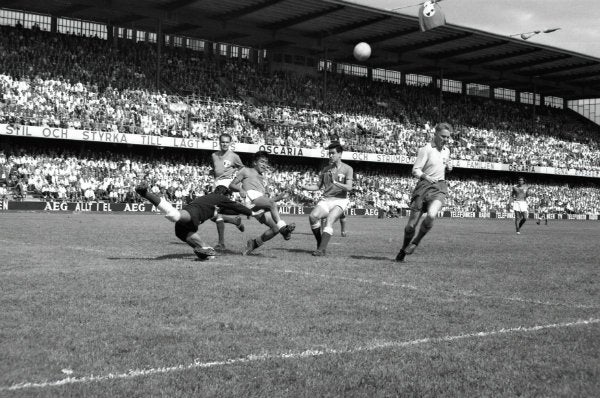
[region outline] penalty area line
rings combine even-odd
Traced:
[[[6,386],[0,386],[0,391],[13,391],[34,388],[43,388],[82,383],[100,382],[104,381],[130,379],[143,376],[148,376],[197,369],[203,369],[233,365],[238,365],[271,360],[312,358],[327,355],[336,355],[351,354],[386,349],[402,348],[424,344],[434,344],[474,338],[484,338],[509,334],[528,333],[544,330],[566,328],[600,323],[600,318],[592,318],[585,320],[532,326],[528,327],[521,326],[490,331],[486,331],[436,337],[429,337],[408,341],[398,341],[378,342],[346,349],[318,349],[270,354],[253,354],[243,357],[211,362],[202,362],[198,359],[191,363],[155,368],[132,370],[121,373],[110,373],[103,375],[94,375],[79,377],[70,377],[55,381],[37,382],[27,382]]]

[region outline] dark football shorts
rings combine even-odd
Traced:
[[[427,211],[429,204],[435,200],[441,201],[443,205],[448,194],[448,187],[445,180],[439,181],[435,183],[431,183],[426,180],[420,180],[413,191],[409,208],[414,211],[424,212]]]
[[[175,224],[175,235],[185,242],[185,237],[190,232],[194,233],[198,231],[198,226],[205,221],[201,219],[201,213],[200,209],[202,205],[195,200],[190,203],[182,207],[182,209],[188,212],[191,217],[191,221],[185,222],[177,221]]]

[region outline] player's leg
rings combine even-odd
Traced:
[[[220,250],[225,250],[224,233],[225,229],[223,216],[219,214],[216,214],[218,215],[210,219],[216,224],[216,226],[218,234],[218,243],[215,247],[215,249]]]
[[[251,252],[276,236],[279,232],[279,228],[273,219],[270,212],[265,212],[260,216],[256,218],[260,223],[269,227],[269,229],[265,231],[259,236],[255,238],[251,239],[247,241],[246,247],[242,254],[247,255],[251,253]]]
[[[322,239],[321,226],[321,220],[328,217],[329,212],[327,208],[323,207],[323,201],[320,201],[312,210],[309,216],[309,222],[311,230],[316,240],[317,244],[317,250],[320,245]]]
[[[407,254],[405,250],[410,244],[415,235],[416,229],[417,224],[422,214],[420,210],[415,209],[411,209],[407,223],[404,229],[404,235],[402,247],[396,257],[396,261],[404,261],[405,256]]]
[[[339,219],[341,230],[341,236],[343,237],[347,237],[346,224],[346,215],[343,211]]]
[[[343,213],[343,209],[338,206],[334,206],[329,212],[326,223],[321,236],[321,241],[316,251],[312,253],[314,257],[315,256],[322,256],[326,255],[327,246],[333,234],[333,225],[340,217]]]
[[[521,211],[520,214],[520,220],[518,226],[518,231],[520,231],[520,230],[526,221],[528,216],[528,212],[524,211]]]
[[[516,232],[518,234],[520,234],[520,229],[519,225],[520,225],[521,212],[515,210],[514,212],[514,216]]]
[[[176,209],[165,199],[151,192],[148,188],[148,184],[142,181],[135,189],[136,193],[142,197],[148,200],[162,212],[165,213],[165,218],[173,222],[179,221],[181,217],[181,212]],[[186,212],[188,217],[189,213]]]
[[[285,240],[291,239],[291,235],[295,227],[294,223],[288,225],[281,217],[279,213],[277,203],[265,196],[256,197],[252,202],[254,210],[262,210],[269,211],[271,215],[272,219],[276,224],[278,228],[279,232],[283,236]]]
[[[214,249],[204,241],[198,233],[198,227],[192,223],[190,214],[185,210],[181,210],[182,218],[175,223],[175,233],[178,238],[186,243],[193,248],[195,253],[200,260],[206,260],[215,258],[216,253]],[[188,221],[184,221],[185,219],[189,219]]]
[[[225,249],[224,235],[225,227],[225,223],[233,224],[242,232],[244,233],[245,227],[240,216],[234,216],[218,214],[210,220],[216,224],[218,235],[218,244],[214,249],[221,250]]]
[[[443,205],[442,201],[438,199],[434,199],[429,205],[425,216],[422,221],[418,232],[410,244],[406,247],[405,252],[408,254],[412,254],[424,236],[432,229],[434,221],[438,213],[441,209]]]

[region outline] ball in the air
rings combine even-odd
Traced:
[[[371,55],[371,48],[369,44],[364,42],[360,42],[354,47],[353,54],[355,58],[359,61],[364,61],[368,59]]]

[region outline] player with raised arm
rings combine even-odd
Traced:
[[[449,123],[440,123],[435,126],[435,133],[432,141],[419,149],[412,171],[413,176],[419,179],[413,191],[410,204],[410,214],[404,230],[404,237],[403,244],[395,259],[400,262],[404,261],[406,255],[412,254],[423,238],[432,228],[435,219],[442,208],[448,193],[448,187],[445,177],[446,170],[451,171],[452,167],[449,150],[447,146],[451,136],[452,128]],[[424,216],[417,234],[417,225],[423,214]]]
[[[347,164],[341,161],[343,150],[342,145],[338,142],[333,142],[328,146],[329,164],[319,173],[319,180],[317,184],[307,185],[301,185],[300,188],[309,191],[315,191],[323,189],[323,197],[314,208],[309,216],[310,226],[317,243],[317,249],[311,253],[314,256],[325,256],[328,244],[333,233],[333,224],[343,215],[349,204],[348,193],[353,189],[353,168]],[[321,219],[326,217],[326,225],[321,233]]]
[[[219,136],[220,151],[213,152],[211,156],[214,170],[215,184],[214,182],[215,189],[219,186],[229,187],[238,170],[244,167],[239,155],[234,152],[230,149],[232,138],[230,134],[224,133]],[[219,213],[211,220],[216,223],[218,234],[218,243],[214,248],[218,250],[224,250],[225,246],[224,237],[225,223],[234,224],[242,233],[244,230],[244,226],[240,217],[224,215]]]
[[[287,240],[291,239],[291,234],[295,228],[295,224],[287,224],[280,216],[276,203],[282,197],[269,198],[266,194],[265,174],[269,168],[268,153],[265,151],[259,151],[253,155],[253,167],[245,167],[239,171],[229,186],[232,191],[239,192],[240,196],[248,202],[250,207],[254,210],[264,210],[264,213],[256,217],[259,222],[269,227],[269,229],[262,233],[259,237],[248,240],[245,248],[242,254],[247,255],[257,248],[280,233]]]
[[[517,185],[512,187],[511,196],[510,200],[514,214],[515,222],[516,233],[519,234],[521,229],[523,225],[526,221],[528,216],[528,206],[526,198],[530,195],[530,186],[525,184],[525,181],[523,177],[519,177]]]
[[[248,216],[256,216],[262,214],[263,211],[254,211],[239,203],[235,202],[230,199],[231,192],[226,188],[222,186],[218,186],[214,192],[197,198],[180,210],[176,209],[165,199],[149,191],[147,183],[143,182],[134,189],[139,195],[148,200],[161,211],[165,213],[165,218],[175,223],[175,235],[181,240],[193,248],[195,253],[200,260],[205,260],[214,258],[216,254],[215,250],[206,243],[198,233],[198,226],[207,220],[211,219],[218,212],[229,215],[242,214]]]

